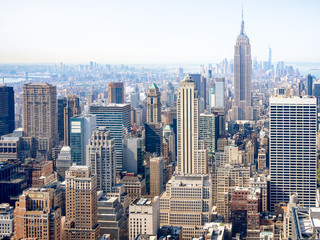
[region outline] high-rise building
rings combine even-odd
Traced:
[[[207,153],[204,141],[200,140],[200,133],[199,129],[200,121],[199,114],[200,116],[199,107],[199,97],[195,82],[193,81],[191,77],[187,76],[181,84],[178,95],[177,105],[178,113],[177,126],[178,130],[177,135],[177,171],[181,173],[192,174],[205,174],[208,172],[207,165]]]
[[[205,139],[205,144],[209,155],[212,156],[216,150],[216,145],[218,133],[218,129],[216,127],[216,121],[217,117],[215,114],[209,113],[204,113],[200,114],[200,133],[199,135],[201,139]]]
[[[252,69],[251,48],[248,36],[244,32],[244,22],[242,18],[241,32],[237,38],[235,47],[234,62],[234,100],[232,110],[232,120],[251,120],[253,117],[253,112],[251,104],[251,79]]]
[[[311,74],[308,74],[307,79],[307,95],[311,95],[309,96],[313,95],[313,78]]]
[[[1,101],[0,108],[0,136],[8,134],[13,132],[15,128],[15,111],[14,92],[13,87],[4,86],[0,86],[0,103]]]
[[[124,104],[124,86],[123,82],[109,82],[108,85],[108,103]]]
[[[134,201],[129,207],[129,239],[135,239],[140,234],[156,235],[159,227],[159,198],[155,196],[153,200],[149,200],[145,198],[139,198]]]
[[[317,164],[316,134],[317,132],[317,115],[316,98],[312,97],[272,97],[270,101],[270,143],[269,148],[271,181],[270,184],[270,197],[271,211],[274,211],[274,205],[281,202],[288,203],[291,194],[296,193],[298,197],[300,204],[306,207],[314,207],[316,203],[316,194],[317,180],[316,176]]]
[[[61,212],[61,208],[56,208],[54,201],[54,189],[37,189],[33,188],[28,190],[25,190],[16,203],[14,211],[14,230],[15,232],[14,239],[33,239],[54,240],[58,240],[62,239],[60,233]]]
[[[215,81],[215,107],[224,108],[225,106],[225,78],[216,78]]]
[[[59,140],[64,140],[64,145],[69,147],[70,143],[70,138],[71,122],[71,118],[73,117],[81,114],[81,109],[79,103],[79,98],[75,95],[68,95],[67,97],[60,99],[58,99],[58,122]]]
[[[0,206],[0,227],[1,225],[0,232],[0,238],[3,239],[10,239],[14,232],[14,214],[13,207],[12,207],[7,203],[1,203]]]
[[[188,74],[195,83],[195,88],[198,92],[199,98],[203,98],[204,104],[204,110],[206,107],[206,78],[200,74]]]
[[[161,97],[160,91],[158,87],[154,82],[148,90],[147,97],[147,123],[160,123],[161,121],[161,103],[160,99]]]
[[[92,134],[96,129],[96,116],[94,115],[84,115],[82,116],[76,116],[72,118],[71,119],[70,143],[71,153],[71,157],[72,163],[76,163],[78,165],[86,165],[87,149],[86,147]]]
[[[150,196],[154,197],[156,196],[160,196],[163,191],[163,180],[164,162],[163,157],[151,157],[150,162]]]
[[[140,104],[140,93],[138,92],[132,92],[131,95],[131,105],[133,108],[137,108]]]
[[[130,173],[132,173],[144,175],[144,139],[142,138],[131,137],[124,140],[124,148],[126,156],[126,166],[125,170]]]
[[[58,153],[58,157],[56,160],[56,168],[58,175],[59,180],[64,181],[65,177],[65,173],[70,167],[72,163],[71,150],[72,149],[68,146],[64,146],[60,151],[59,155]]]
[[[91,168],[87,166],[79,166],[73,165],[66,173],[66,209],[65,228],[66,240],[75,240],[79,239],[94,240],[99,239],[100,235],[100,227],[98,223],[97,194],[97,177],[91,173]]]
[[[130,104],[107,104],[104,102],[95,102],[90,107],[90,114],[96,115],[96,119],[97,127],[105,127],[110,133],[111,138],[115,139],[116,159],[116,171],[123,171],[123,165],[126,161],[123,154],[123,150],[124,146],[123,145],[124,139],[128,137],[131,130],[131,123],[130,119],[131,113]]]
[[[149,89],[148,91],[147,98],[147,120],[146,118],[147,123],[145,125],[145,140],[146,152],[157,154],[159,156],[161,155],[163,146],[162,145],[162,136],[161,113],[161,102],[160,100],[161,96],[160,91],[158,87],[154,82]]]
[[[110,133],[104,128],[100,127],[99,130],[93,132],[91,137],[87,146],[87,154],[88,152],[87,161],[87,165],[91,166],[91,170],[93,174],[97,176],[97,187],[98,191],[103,191],[104,194],[111,192],[112,187],[116,184],[116,160],[115,143],[114,139],[110,139]]]
[[[45,83],[31,83],[23,85],[23,127],[25,134],[25,138],[30,140],[34,138],[34,144],[37,157],[46,157],[47,159],[51,159],[52,150],[58,142],[57,114],[57,110],[56,87],[52,85]]]

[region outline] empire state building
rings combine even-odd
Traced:
[[[238,35],[235,46],[234,61],[234,100],[232,110],[232,120],[253,120],[253,110],[251,104],[251,81],[252,69],[251,48],[248,36],[244,32],[244,26],[243,15],[240,34]]]

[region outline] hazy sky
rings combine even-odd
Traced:
[[[252,55],[257,56],[259,60],[266,60],[268,53],[269,42],[273,52],[273,60],[320,62],[320,0],[242,0],[126,0],[0,0],[0,63],[38,63],[43,62],[86,63],[90,61],[96,61],[102,63],[202,63],[217,62],[225,58],[232,58],[236,38],[240,31],[242,3],[244,7],[245,33],[249,36],[252,47]]]

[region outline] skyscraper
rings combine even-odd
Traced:
[[[313,90],[313,78],[311,74],[308,74],[307,79],[307,95],[311,95],[310,96],[314,94],[312,94]]]
[[[271,175],[270,190],[270,195],[271,211],[274,210],[274,205],[281,202],[289,202],[290,195],[294,193],[298,194],[299,202],[305,207],[314,207],[316,203],[316,189],[317,183],[316,179],[317,161],[316,139],[317,125],[317,117],[316,98],[312,97],[274,97],[270,99],[270,171]]]
[[[201,139],[205,139],[206,148],[210,156],[214,156],[213,155],[216,150],[216,144],[218,133],[218,129],[216,128],[217,122],[216,124],[217,115],[210,113],[204,113],[200,114],[200,137]]]
[[[199,96],[196,87],[195,83],[190,76],[187,76],[181,84],[178,95],[177,104],[178,111],[177,116],[177,126],[178,130],[177,135],[177,171],[181,173],[196,174],[205,174],[208,172],[207,165],[207,153],[204,141],[199,140],[199,127],[200,123],[199,116]]]
[[[123,104],[124,102],[124,86],[123,82],[109,82],[108,85],[108,103],[112,103]]]
[[[225,106],[225,78],[216,78],[215,83],[215,107],[224,108]]]
[[[107,104],[104,102],[94,102],[90,107],[90,113],[96,116],[97,127],[105,127],[110,133],[111,138],[115,138],[115,148],[117,153],[116,156],[116,171],[123,171],[123,162],[125,165],[126,159],[125,161],[125,156],[123,153],[123,143],[125,138],[128,137],[131,130],[131,120],[130,116],[131,110],[129,104]]]
[[[92,134],[96,129],[96,116],[94,115],[84,115],[82,116],[76,116],[71,118],[70,144],[71,152],[71,159],[72,163],[76,163],[78,165],[86,165],[87,149],[86,147]]]
[[[27,139],[31,140],[33,138],[35,142],[34,147],[38,157],[46,157],[47,159],[51,159],[52,148],[55,147],[58,142],[57,115],[57,107],[56,90],[56,86],[51,85],[46,83],[31,83],[23,85],[23,128]]]
[[[112,187],[116,184],[116,160],[115,143],[114,139],[110,139],[110,133],[104,128],[100,127],[99,130],[94,131],[91,137],[87,146],[87,150],[88,154],[87,159],[87,165],[91,167],[92,171],[97,177],[97,187],[98,191],[103,191],[104,194],[111,192]]]
[[[145,126],[145,140],[146,152],[154,153],[160,156],[162,152],[162,136],[161,113],[161,100],[160,102],[161,95],[158,87],[154,82],[149,89],[148,91],[147,98],[147,120]]]
[[[251,48],[248,36],[244,32],[244,22],[242,18],[241,31],[237,38],[235,47],[234,62],[234,100],[232,110],[232,120],[251,120],[253,117],[253,111],[251,105],[251,79],[252,69]]]
[[[69,147],[70,143],[70,138],[71,122],[71,118],[73,117],[81,114],[81,109],[79,103],[79,98],[75,95],[68,95],[66,98],[58,99],[58,124],[59,138],[60,140],[64,139],[64,145]],[[63,137],[61,136],[63,133]]]
[[[8,134],[13,132],[15,128],[15,109],[14,96],[14,92],[13,87],[4,86],[0,86],[0,132],[0,136]]]
[[[97,193],[97,177],[91,173],[91,168],[87,166],[74,166],[76,165],[70,167],[69,171],[66,172],[66,211],[65,226],[66,240],[75,240],[79,239],[90,240],[94,240],[99,239],[100,233],[100,227],[98,224]]]
[[[163,174],[164,162],[163,157],[151,157],[150,162],[150,196],[154,197],[156,196],[160,196],[163,191]]]

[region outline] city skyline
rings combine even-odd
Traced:
[[[129,1],[106,2],[97,0],[93,2],[85,1],[52,2],[46,1],[22,1],[16,0],[0,4],[4,11],[0,18],[0,32],[2,36],[0,43],[1,56],[0,63],[49,63],[53,62],[80,63],[90,60],[105,63],[115,64],[120,63],[131,64],[142,63],[203,63],[219,61],[224,58],[232,59],[234,40],[238,34],[241,21],[241,8],[243,3],[246,26],[246,32],[250,37],[252,48],[252,56],[257,56],[259,60],[267,60],[269,44],[272,49],[274,62],[281,60],[295,62],[320,62],[319,56],[320,52],[316,46],[320,39],[320,34],[314,31],[312,27],[316,21],[316,14],[320,7],[320,3],[316,1],[308,1],[308,5],[302,1],[291,2],[287,1],[260,1],[256,3],[249,1],[209,1],[203,0],[199,2],[165,1],[158,3],[152,3],[140,0],[133,3]]]

